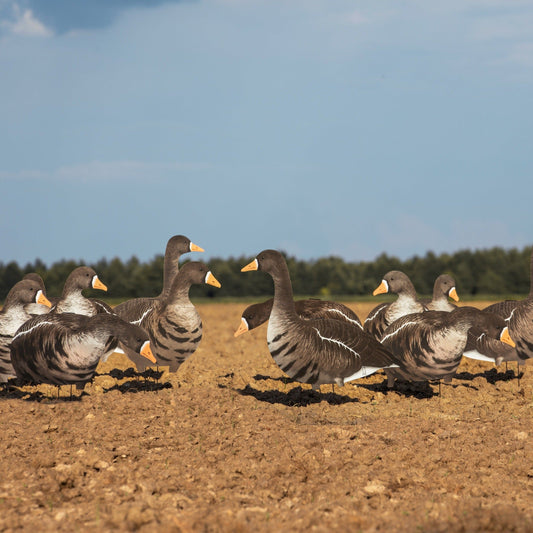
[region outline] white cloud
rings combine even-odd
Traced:
[[[22,9],[16,2],[12,7],[12,17],[8,20],[0,20],[0,27],[15,35],[26,37],[51,37],[54,33],[39,20],[35,16],[31,9]]]

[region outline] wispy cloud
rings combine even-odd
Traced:
[[[69,33],[78,30],[108,27],[125,11],[137,8],[153,8],[167,3],[180,2],[184,0],[107,0],[99,1],[89,0],[85,1],[65,0],[18,0],[18,3],[29,9],[50,28],[59,34]]]
[[[53,35],[53,31],[37,18],[31,9],[22,7],[17,3],[12,3],[8,9],[0,4],[0,16],[5,17],[0,19],[0,29],[12,34],[25,37],[49,37]]]
[[[79,181],[86,182],[95,180],[99,181],[106,180],[126,180],[130,181],[159,180],[166,179],[173,176],[201,172],[211,168],[210,164],[202,163],[151,163],[127,160],[128,161],[95,161],[83,164],[60,167],[52,171],[32,170],[22,170],[14,172],[0,171],[0,181],[17,180],[68,181]]]

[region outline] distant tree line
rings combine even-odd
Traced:
[[[304,261],[285,254],[295,294],[328,298],[370,295],[380,282],[384,274],[390,270],[401,270],[410,277],[419,295],[431,295],[435,278],[446,272],[455,278],[458,293],[463,299],[483,295],[524,295],[529,292],[530,282],[529,276],[531,248],[505,250],[498,247],[482,250],[463,250],[450,254],[437,255],[428,251],[424,257],[415,256],[404,261],[384,253],[371,262],[349,262],[334,256]],[[108,288],[107,297],[117,300],[158,295],[162,289],[163,255],[156,255],[152,261],[142,263],[135,256],[124,262],[117,258],[111,260],[103,259],[91,265]],[[211,297],[218,300],[227,297],[269,297],[274,292],[271,277],[261,272],[241,273],[241,268],[254,257],[225,258],[213,258],[208,261],[210,269],[223,286],[219,289],[209,286],[192,287],[191,297]],[[0,263],[0,301],[4,299],[11,287],[27,273],[37,271],[43,278],[49,295],[60,296],[65,281],[72,270],[85,263],[71,260],[58,261],[48,268],[40,259],[21,267],[16,262]],[[94,291],[94,295],[102,296],[101,291]]]

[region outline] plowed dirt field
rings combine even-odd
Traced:
[[[452,384],[432,385],[417,390],[387,390],[383,372],[341,387],[323,386],[319,392],[287,380],[271,359],[266,344],[266,326],[234,339],[244,304],[199,304],[205,332],[199,350],[174,374],[164,373],[147,378],[136,375],[125,355],[113,354],[81,395],[63,386],[58,400],[55,386],[24,387],[0,394],[1,426],[0,531],[50,531],[230,532],[329,531],[533,532],[533,372],[529,363],[519,381],[515,364],[496,368],[486,363],[464,360]],[[375,304],[349,304],[362,319]]]

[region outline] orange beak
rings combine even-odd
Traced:
[[[501,341],[511,346],[512,347],[516,347],[515,343],[510,336],[507,325],[502,331],[500,337],[500,341]]]
[[[41,289],[37,292],[36,299],[36,303],[42,304],[48,307],[51,307],[52,305],[51,303],[43,293]]]
[[[205,250],[199,246],[191,242],[190,245],[190,251],[200,252],[204,252]]]
[[[94,276],[93,279],[92,283],[92,287],[95,289],[99,289],[105,291],[107,291],[107,286],[102,283],[99,279],[98,276]]]
[[[241,267],[241,272],[244,272],[258,270],[258,264],[257,259],[254,259],[254,260],[242,268]]]
[[[218,288],[222,287],[221,286],[221,284],[219,282],[211,272],[209,271],[206,276],[205,281],[206,284],[209,284]]]
[[[459,297],[456,291],[455,287],[452,287],[449,292],[448,295],[450,297],[455,301],[457,302],[459,301]]]
[[[373,292],[373,296],[384,293],[388,293],[388,285],[386,281],[384,280],[383,279],[381,283]]]
[[[234,336],[235,337],[237,337],[246,332],[249,331],[248,323],[244,317],[241,317],[241,323],[238,329],[235,331]]]
[[[158,363],[154,356],[151,350],[150,343],[150,341],[146,341],[143,345],[141,349],[140,354],[154,363]]]

